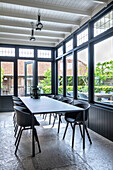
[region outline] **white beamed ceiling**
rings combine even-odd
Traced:
[[[18,0],[20,1],[12,0],[1,0],[0,3],[0,43],[5,44],[31,45],[40,46],[54,47],[57,45],[74,31],[79,28],[82,24],[88,20],[96,13],[103,8],[109,3],[112,1],[104,0]],[[40,11],[41,17],[41,23],[42,21],[44,28],[40,31],[35,31],[36,42],[32,42],[28,39],[30,39],[31,31],[31,21],[32,23],[33,21],[36,26],[37,20],[38,11]]]

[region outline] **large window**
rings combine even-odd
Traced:
[[[77,64],[78,72],[77,70],[78,74],[78,98],[82,99],[86,99],[87,101],[88,97],[88,48],[87,48],[83,50],[82,50],[77,53]]]
[[[4,56],[9,57],[7,56],[14,57],[15,55],[15,48],[10,48],[0,47],[0,56]]]
[[[14,93],[14,63],[12,62],[1,62],[1,95],[13,95]]]
[[[38,58],[51,58],[51,50],[37,50],[38,52]]]
[[[19,48],[19,57],[34,57],[34,49],[29,49]]]
[[[58,61],[58,94],[63,94],[63,60],[62,59]]]
[[[94,49],[95,65],[95,93],[94,97],[95,101],[102,102],[109,104],[113,104],[113,37],[112,37],[94,45]]]
[[[102,33],[112,27],[113,27],[113,10],[109,12],[109,13],[105,15],[100,19],[96,22],[95,21],[94,28],[94,36],[96,36]]]
[[[71,55],[66,57],[66,88],[67,96],[73,97],[73,56],[71,53]]]
[[[33,84],[33,61],[31,60],[32,61],[28,60],[18,60],[18,95],[21,96],[29,95],[30,93],[30,88]]]
[[[77,46],[78,46],[86,42],[87,40],[88,42],[88,28],[86,29],[77,35]]]
[[[38,62],[38,85],[41,89],[41,93],[51,93],[51,62]]]

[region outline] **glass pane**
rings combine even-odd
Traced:
[[[6,56],[9,57],[7,56],[14,57],[15,55],[15,48],[8,48],[0,47],[0,56]]]
[[[14,93],[14,63],[12,62],[1,62],[1,95],[13,95]]]
[[[94,49],[95,65],[95,91],[94,100],[100,102],[109,104],[113,104],[113,37],[112,37],[94,45]]]
[[[59,49],[58,47],[58,56],[61,56],[63,53],[63,48],[62,45]]]
[[[38,62],[38,85],[41,89],[41,93],[51,93],[51,62]]]
[[[24,96],[28,94],[30,94],[30,87],[33,83],[33,63],[32,65],[30,62],[32,61],[28,60],[18,60],[18,95],[20,96]],[[26,75],[25,76],[25,72],[26,70]],[[25,85],[25,81],[26,79],[26,83]],[[29,63],[30,63],[31,64],[27,64]],[[25,68],[26,65],[26,69]]]
[[[96,22],[95,21],[94,28],[94,37],[102,33],[112,27],[113,27],[113,21],[112,23],[113,19],[113,10],[111,11]]]
[[[51,50],[38,50],[38,58],[51,58]]]
[[[67,96],[73,97],[73,55],[69,55],[71,56],[67,56],[66,61],[66,77],[67,83],[65,84],[67,84],[66,88],[67,94]]]
[[[88,41],[88,28],[86,29],[79,34],[77,36],[77,46],[81,45],[82,44],[87,41]]]
[[[66,52],[67,52],[73,49],[73,39],[72,39],[66,43]]]
[[[58,94],[63,94],[63,60],[59,60],[58,63]]]
[[[78,98],[86,99],[87,101],[88,97],[88,48],[85,49],[77,53],[77,64],[78,72],[77,70],[78,74]]]
[[[26,91],[27,89],[27,94],[30,94],[30,89],[32,85],[33,87],[33,63],[26,63],[27,74],[26,77],[27,83],[26,81],[27,85],[26,89],[27,87]]]
[[[34,57],[34,49],[27,49],[19,48],[19,57]]]

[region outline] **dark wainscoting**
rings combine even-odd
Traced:
[[[13,111],[13,105],[12,100],[12,96],[0,96],[0,112],[6,112]]]
[[[89,123],[88,121],[89,128],[101,135],[112,141],[113,141],[113,110],[107,109],[108,108],[103,108],[93,105],[92,105],[89,112]]]

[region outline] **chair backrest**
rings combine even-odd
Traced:
[[[53,99],[60,100],[64,97],[60,95],[55,95]]]
[[[24,112],[22,107],[16,106],[15,108],[17,123],[18,125],[24,127],[33,125],[32,124],[32,117],[30,113]]]
[[[22,101],[16,96],[12,96],[13,101]]]
[[[73,99],[67,97],[63,97],[61,101],[66,103],[71,104],[73,103]]]
[[[53,98],[54,98],[55,95],[48,95],[48,97]]]
[[[20,101],[13,101],[14,106],[22,106],[24,104]]]
[[[84,109],[85,111],[85,122],[88,118],[88,113],[90,106],[91,105],[87,102],[82,101],[78,100],[75,100],[74,102],[74,106],[80,107]],[[75,119],[77,121],[83,121],[83,112],[81,111],[77,111],[79,112],[66,113],[65,117],[69,117]]]

